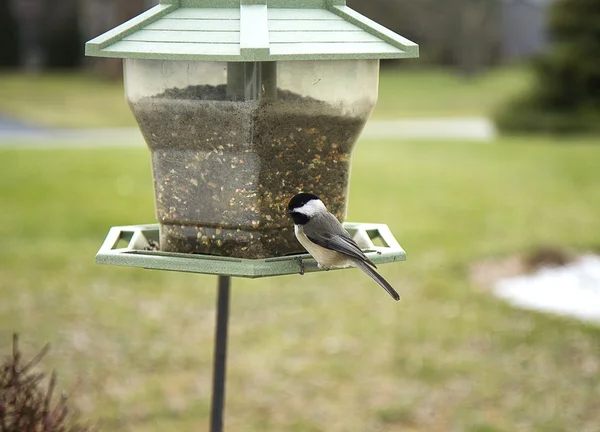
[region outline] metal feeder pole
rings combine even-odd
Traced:
[[[213,368],[213,383],[210,432],[223,432],[223,418],[225,394],[227,347],[230,290],[231,280],[230,276],[219,276],[218,281],[217,306]]]
[[[213,388],[211,414],[211,425],[210,432],[223,432],[223,418],[225,395],[226,365],[230,288],[231,276],[219,276],[218,287],[213,374]],[[229,62],[228,66],[227,81],[227,95],[235,99],[247,100],[257,100],[261,98],[276,98],[276,62]]]

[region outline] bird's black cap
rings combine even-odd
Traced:
[[[297,209],[301,207],[310,201],[314,200],[318,200],[320,199],[317,195],[309,193],[299,193],[290,200],[288,204],[288,213],[290,213]]]

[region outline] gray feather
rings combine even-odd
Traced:
[[[303,227],[304,234],[314,243],[325,248],[336,251],[355,259],[358,261],[367,263],[376,268],[375,264],[368,259],[354,240],[331,213],[327,212],[316,215],[307,223]]]
[[[354,260],[355,265],[379,284],[382,288],[386,290],[394,300],[398,301],[400,300],[400,296],[395,290],[387,281],[365,262],[358,260]]]

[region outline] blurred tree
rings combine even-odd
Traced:
[[[44,36],[44,27],[45,5],[44,0],[12,0],[9,4],[12,14],[15,18],[18,24],[18,41],[20,62],[27,71],[34,72],[38,71],[44,66],[46,59],[45,51],[43,46]]]
[[[18,28],[13,16],[9,8],[9,4],[8,0],[0,0],[0,67],[12,67],[17,65],[18,61]]]
[[[80,16],[80,24],[85,40],[89,40],[119,25],[146,10],[154,5],[158,4],[158,0],[79,0],[80,7],[81,11]],[[96,58],[86,58],[86,63],[91,66],[93,70],[102,76],[114,79],[122,78],[122,62],[120,59]]]
[[[550,2],[554,0],[348,0],[348,5],[387,27],[419,43],[421,50],[421,58],[412,62],[402,61],[401,66],[417,61],[421,64],[438,64],[454,66],[466,76],[471,76],[502,60],[503,50],[502,22],[506,20],[507,5],[516,3],[531,4],[532,14],[523,14],[520,26],[531,29],[532,20],[543,21],[543,13],[532,7],[540,3]],[[8,39],[0,39],[0,63],[10,62],[10,51],[16,51],[14,36],[10,37],[11,32],[16,35],[13,19],[18,15],[20,21],[22,57],[35,66],[36,58],[56,63],[51,65],[67,66],[76,64],[82,60],[84,42],[120,24],[156,4],[159,0],[0,0],[0,35],[9,34]],[[101,75],[116,78],[121,77],[121,60],[95,58],[84,61]],[[9,5],[13,6],[10,13],[2,13]],[[512,32],[513,39],[523,36],[517,32]],[[41,39],[43,47],[39,50]]]
[[[500,2],[496,0],[449,0],[446,4],[452,8],[455,21],[459,27],[455,29],[456,41],[452,49],[455,59],[454,64],[461,73],[466,76],[472,76],[482,72],[485,67],[494,63],[499,53],[500,33],[499,26]]]
[[[27,71],[36,72],[47,67],[66,67],[79,65],[82,52],[81,41],[78,33],[77,20],[76,0],[11,0],[5,1],[6,12],[0,20],[6,20],[7,26],[13,29],[14,35],[10,40],[13,49],[17,54],[18,61],[14,61],[6,65],[21,64]],[[11,49],[2,47],[2,56]]]
[[[557,0],[551,8],[550,25],[550,33],[552,40],[552,48],[535,60],[534,67],[536,82],[531,91],[508,104],[497,116],[497,124],[506,131],[538,131],[559,133],[564,132],[600,132],[600,0]]]
[[[467,76],[473,75],[490,65],[498,62],[500,53],[500,10],[502,0],[347,0],[349,6],[396,32],[420,44],[421,51],[420,64],[427,63],[441,64],[454,66]]]
[[[71,67],[79,65],[84,58],[84,42],[124,22],[152,6],[158,4],[157,0],[0,0],[0,66],[21,66],[30,71],[37,71],[44,68],[63,67]],[[105,76],[114,77],[121,77],[121,61],[113,59],[99,59],[90,62]]]
[[[52,23],[48,32],[49,34],[44,43],[44,47],[47,54],[47,60],[46,65],[50,68],[54,68],[75,67],[81,65],[84,52],[83,45],[84,42],[78,24],[78,7],[77,0],[54,0],[46,4],[46,13],[44,19],[48,22]]]

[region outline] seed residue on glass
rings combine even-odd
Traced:
[[[237,101],[226,98],[226,86],[205,85],[168,90],[161,94],[131,104],[134,113],[151,151],[154,177],[156,212],[160,227],[160,249],[164,251],[207,254],[255,259],[279,256],[303,251],[294,236],[292,223],[286,214],[286,204],[294,194],[304,191],[318,194],[332,213],[342,220],[346,212],[351,152],[367,118],[347,117],[333,105],[279,89],[275,99],[251,101]]]

